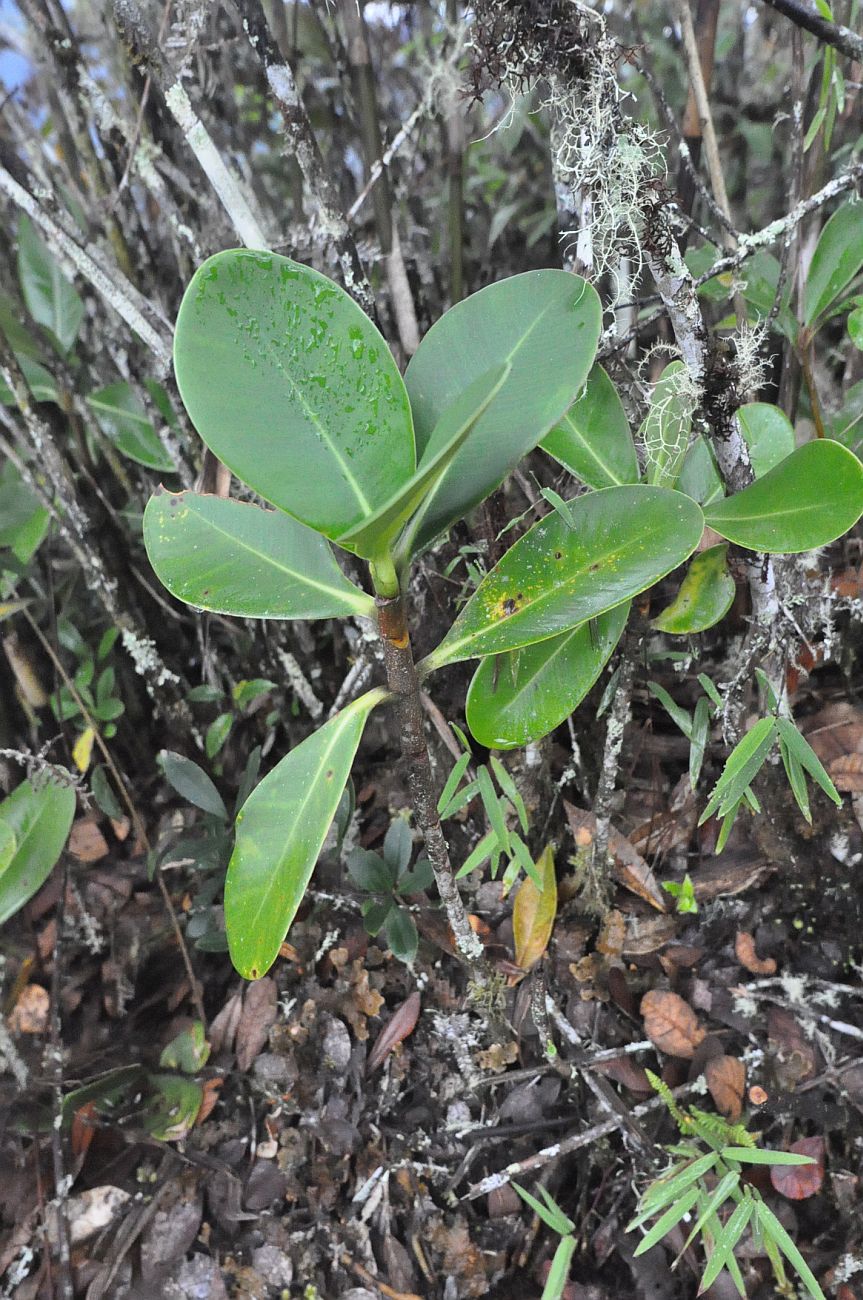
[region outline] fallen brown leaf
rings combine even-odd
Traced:
[[[390,1051],[412,1033],[418,1021],[421,1005],[420,994],[415,990],[396,1010],[379,1035],[369,1054],[366,1072],[371,1073],[380,1066]]]
[[[609,833],[609,848],[612,858],[615,874],[620,884],[646,901],[658,911],[667,912],[666,901],[651,869],[627,838],[611,827]],[[571,830],[576,839],[586,831],[591,837],[595,834],[596,822],[593,814],[577,808],[564,799],[563,805]]]
[[[237,1064],[240,1071],[247,1071],[256,1057],[267,1043],[270,1029],[275,1022],[277,1013],[277,992],[275,983],[269,976],[247,984],[236,1035],[236,1046]]]
[[[27,984],[20,992],[9,1017],[9,1029],[14,1034],[40,1034],[46,1031],[49,1022],[50,1000],[48,992],[39,984]]]
[[[196,1126],[201,1125],[209,1116],[213,1110],[218,1100],[221,1088],[224,1082],[223,1077],[214,1077],[204,1081],[202,1102],[194,1122]]]
[[[704,1072],[709,1091],[718,1110],[727,1118],[733,1122],[737,1121],[741,1114],[745,1083],[745,1067],[742,1061],[732,1056],[720,1055],[712,1058],[707,1062]]]
[[[793,1014],[784,1008],[774,1006],[769,1009],[767,1023],[769,1048],[774,1059],[774,1068],[780,1087],[791,1092],[798,1084],[814,1077],[818,1069],[818,1061],[815,1048],[806,1037]]]
[[[810,1157],[815,1163],[801,1166],[776,1165],[770,1167],[770,1180],[775,1190],[790,1200],[803,1200],[820,1193],[824,1179],[824,1168],[825,1146],[823,1137],[817,1136],[810,1138],[803,1138],[791,1144],[788,1150],[793,1153]]]
[[[536,864],[543,881],[543,890],[539,890],[531,878],[526,877],[518,889],[513,908],[513,927],[516,963],[522,971],[529,971],[543,956],[551,936],[557,911],[557,887],[553,849],[549,844],[541,853]]]
[[[735,938],[735,954],[739,962],[751,973],[762,975],[773,975],[778,967],[774,958],[768,958],[762,959],[757,956],[754,937],[748,932],[738,931]]]
[[[107,841],[94,818],[81,818],[73,824],[68,841],[68,851],[81,862],[86,863],[97,862],[108,856],[110,850]]]
[[[679,995],[668,991],[652,990],[643,997],[640,1008],[645,1024],[645,1032],[657,1048],[669,1055],[685,1059],[691,1059],[706,1033],[700,1026],[693,1010]]]

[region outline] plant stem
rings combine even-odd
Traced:
[[[424,731],[424,716],[403,598],[400,594],[392,597],[377,595],[376,600],[388,685],[396,698],[402,755],[407,767],[407,782],[416,821],[423,835],[427,853],[454,938],[458,953],[468,966],[477,984],[483,987],[489,983],[490,974],[482,943],[471,927],[455,878],[437,808],[437,800]]]

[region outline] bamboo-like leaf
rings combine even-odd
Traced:
[[[161,491],[149,500],[144,517],[144,540],[150,561],[161,582],[175,597],[197,607],[237,616],[282,619],[307,619],[374,614],[374,601],[342,575],[327,539],[283,513],[250,504],[187,491],[174,494]]]
[[[479,791],[489,822],[497,837],[499,843],[504,850],[509,853],[509,834],[506,827],[502,808],[493,784],[488,768],[483,765],[477,769],[477,776]]]
[[[513,926],[516,964],[526,971],[531,969],[543,956],[552,933],[557,909],[557,886],[553,848],[548,844],[537,860],[537,865],[542,877],[544,887],[540,890],[531,878],[524,879],[516,895],[513,909]]]
[[[824,1294],[814,1275],[799,1250],[781,1223],[765,1203],[759,1200],[755,1204],[756,1215],[763,1234],[771,1237],[796,1271],[814,1300],[825,1300]]]
[[[803,770],[807,772],[820,787],[837,806],[841,806],[841,797],[831,779],[812,748],[790,719],[780,717],[777,721],[778,733],[791,754]]]
[[[692,1161],[682,1169],[663,1176],[649,1186],[639,1201],[639,1213],[627,1226],[627,1232],[638,1225],[646,1219],[652,1217],[660,1208],[674,1199],[690,1185],[710,1172],[716,1164],[719,1158],[718,1152],[711,1152]]]
[[[742,1236],[752,1216],[755,1205],[751,1197],[747,1197],[737,1205],[720,1233],[699,1286],[698,1294],[700,1295],[712,1285],[733,1253],[735,1247]]]
[[[646,1234],[634,1251],[634,1256],[637,1257],[645,1253],[657,1244],[685,1215],[689,1213],[701,1195],[699,1187],[692,1187],[687,1191],[683,1193],[660,1218]]]
[[[736,585],[727,568],[727,542],[700,552],[691,561],[686,575],[674,600],[652,622],[658,630],[675,635],[693,634],[711,628],[724,617],[734,600]]]
[[[303,897],[347,780],[369,713],[387,694],[378,688],[356,700],[288,754],[255,788],[236,818],[236,844],[229,865],[225,888],[225,920],[231,958],[238,972],[248,979],[260,979],[272,965]]]
[[[627,416],[618,392],[605,370],[597,364],[592,369],[582,392],[560,421],[541,442],[542,449],[562,464],[576,477],[594,489],[638,483],[640,477],[638,459]]]
[[[765,1165],[777,1165],[790,1166],[812,1164],[817,1163],[811,1157],[793,1152],[744,1147],[724,1147],[722,1153],[724,1158],[746,1164]]]
[[[705,509],[705,521],[722,536],[752,550],[770,553],[797,553],[825,545],[846,533],[863,514],[863,465],[851,451],[829,439],[820,439],[806,444],[781,461],[775,468],[743,490]]]
[[[576,1250],[576,1239],[571,1235],[565,1235],[561,1240],[558,1245],[549,1270],[541,1300],[562,1300],[568,1279],[570,1266]]]
[[[719,1182],[703,1204],[703,1208],[699,1207],[699,1216],[695,1223],[678,1255],[678,1259],[692,1243],[697,1235],[737,1187],[740,1182],[740,1173],[732,1170],[727,1173]]]
[[[480,663],[469,688],[466,705],[467,722],[474,737],[489,748],[511,749],[543,737],[565,720],[583,700],[595,683],[618,643],[627,620],[630,604],[626,602],[598,617],[594,623],[582,625],[570,631],[513,652],[505,658],[487,657]]]
[[[693,552],[703,531],[703,515],[697,504],[681,494],[667,489],[639,485],[595,491],[568,503],[579,527],[572,530],[556,512],[530,529],[488,574],[436,650],[424,662],[426,672],[460,660],[507,651],[549,639],[624,603],[683,562]]]
[[[728,759],[699,822],[699,826],[715,812],[724,817],[739,801],[766,759],[775,742],[777,733],[776,720],[772,715],[756,722],[734,749]]]
[[[549,1228],[561,1234],[574,1232],[575,1224],[563,1212],[550,1196],[544,1187],[540,1189],[545,1201],[544,1205],[522,1186],[513,1181],[512,1185],[519,1195],[534,1211],[537,1215]]]
[[[406,388],[384,339],[355,302],[337,284],[312,269],[275,254],[234,249],[214,255],[199,268],[185,292],[178,315],[174,345],[175,368],[181,395],[198,432],[214,453],[263,498],[333,539],[385,505],[416,470],[416,449]]]

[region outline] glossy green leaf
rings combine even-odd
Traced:
[[[701,552],[692,559],[685,577],[674,600],[653,621],[653,626],[663,632],[679,635],[701,632],[717,623],[727,612],[733,602],[736,589],[735,583],[728,571],[726,562],[728,545],[724,543]]]
[[[74,787],[50,781],[38,787],[28,780],[19,785],[0,805],[0,823],[4,827],[0,846],[2,853],[0,864],[0,925],[8,920],[40,889],[58,861],[72,826],[76,805]],[[10,834],[15,850],[9,855]]]
[[[484,659],[479,666],[468,691],[466,710],[468,725],[477,742],[490,748],[507,749],[518,747],[549,734],[579,705],[598,678],[619,640],[629,613],[629,601],[596,618],[595,623],[581,625],[570,631],[500,657],[495,656]]]
[[[128,458],[150,469],[172,473],[176,467],[164,448],[135,391],[128,383],[121,381],[107,386],[89,395],[86,400],[94,413],[102,431],[117,447]]]
[[[858,349],[863,350],[863,306],[858,306],[849,313],[847,325],[849,336],[854,344]]]
[[[335,283],[314,270],[275,254],[229,249],[210,258],[198,269],[183,297],[176,325],[174,352],[177,381],[185,405],[202,439],[227,466],[264,498],[332,539],[352,528],[388,502],[416,470],[416,456],[410,409],[405,387],[386,342],[355,302]]]
[[[804,325],[811,327],[830,307],[863,267],[863,206],[858,202],[846,200],[828,220],[820,234],[808,272],[804,295]]]
[[[838,443],[828,439],[820,439],[806,444],[788,456],[766,475],[740,492],[705,509],[705,522],[722,536],[752,550],[771,553],[798,553],[825,545],[846,533],[863,514],[863,465],[852,453]]]
[[[14,857],[17,846],[17,841],[14,829],[6,822],[0,819],[0,878],[6,870]]]
[[[512,372],[441,479],[437,491],[428,500],[412,534],[412,549],[428,544],[486,496],[564,415],[581,389],[593,363],[600,327],[600,304],[594,289],[579,277],[559,270],[538,270],[518,275],[491,285],[452,307],[426,334],[408,367],[405,377],[415,421],[418,448],[421,457],[440,418],[466,388],[491,367],[511,362]]]
[[[724,495],[723,483],[711,449],[703,436],[697,435],[690,445],[683,462],[677,485],[678,489],[695,500],[705,508],[711,502],[722,499]]]
[[[646,459],[645,478],[648,483],[658,486],[673,487],[679,477],[688,447],[694,401],[692,386],[685,363],[681,361],[672,361],[664,370],[651,392],[648,413],[639,429],[639,440],[644,446]]]
[[[186,491],[176,494],[161,492],[150,498],[144,514],[144,539],[150,562],[163,585],[177,598],[202,609],[239,616],[281,619],[310,619],[374,614],[374,602],[342,574],[327,539],[283,513],[228,499]]]
[[[225,884],[225,919],[231,957],[237,971],[247,979],[259,979],[271,966],[300,905],[343,792],[369,713],[387,694],[377,688],[352,703],[294,749],[262,780],[246,801],[236,820],[236,841]]]
[[[338,536],[337,541],[341,547],[370,559],[385,552],[393,538],[424,497],[432,491],[450,463],[506,380],[511,368],[508,364],[493,368],[473,382],[443,414],[431,436],[416,471],[397,491],[389,501],[355,527]]]
[[[592,369],[582,392],[560,421],[542,441],[541,448],[566,467],[575,476],[594,489],[637,483],[640,477],[637,454],[625,410],[616,388],[604,369],[597,364]]]
[[[22,293],[28,312],[35,322],[51,331],[64,353],[68,352],[77,338],[84,312],[84,304],[74,287],[64,275],[58,262],[36,231],[29,217],[21,214],[18,225],[18,272]]]
[[[427,670],[465,659],[504,652],[547,639],[594,618],[637,595],[687,559],[702,536],[704,519],[700,507],[685,495],[662,488],[638,485],[605,489],[582,496],[568,504],[578,526],[572,530],[556,512],[541,521],[519,540],[482,582],[439,646],[424,662]]]
[[[755,402],[742,405],[737,412],[741,433],[748,447],[753,471],[756,478],[761,478],[795,450],[795,436],[793,427],[787,416],[779,407],[768,403]]]

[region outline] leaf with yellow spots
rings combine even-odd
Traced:
[[[551,936],[557,911],[557,886],[552,846],[548,844],[539,857],[536,864],[544,885],[541,891],[531,878],[526,878],[521,885],[515,899],[513,911],[513,925],[516,963],[523,971],[529,971],[543,956]]]
[[[229,865],[224,894],[225,921],[231,959],[239,973],[249,979],[260,979],[273,964],[301,902],[342,795],[368,717],[372,709],[388,695],[380,687],[359,698],[296,747],[258,785],[237,815],[235,847]]]
[[[89,768],[92,757],[95,735],[95,729],[89,725],[78,737],[72,749],[72,757],[76,767],[81,773],[85,773]]]

